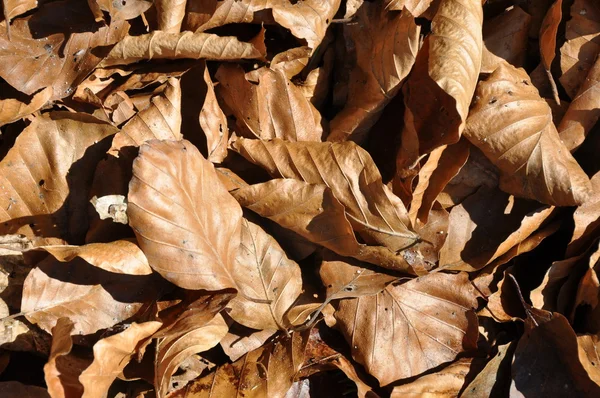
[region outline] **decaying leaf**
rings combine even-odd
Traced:
[[[589,179],[561,141],[552,120],[550,108],[541,98],[525,72],[508,65],[502,65],[485,81],[479,84],[476,94],[477,98],[468,120],[464,135],[485,154],[502,172],[500,186],[504,191],[518,196],[537,200],[543,203],[560,206],[568,206],[579,205],[585,201],[591,190]]]
[[[562,0],[556,0],[548,10],[542,24],[540,31],[539,40],[541,60],[551,86],[555,101],[560,105],[560,101],[555,81],[550,70],[553,59],[554,60],[556,49],[556,38],[559,25],[562,18]]]

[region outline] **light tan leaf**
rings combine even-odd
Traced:
[[[556,102],[560,105],[560,101],[558,94],[557,87],[551,72],[551,64],[555,57],[557,33],[560,22],[562,18],[562,0],[556,0],[548,10],[542,22],[542,25],[540,29],[539,41],[541,60],[551,86],[553,95]]]
[[[309,47],[315,51],[323,39],[329,25],[340,7],[341,0],[305,0],[305,1],[293,3],[289,2],[277,2],[272,7],[273,17],[278,24],[290,30],[293,35],[300,39],[304,39],[307,43]]]
[[[48,361],[44,367],[45,380],[50,396],[54,398],[65,398],[79,396],[83,393],[83,387],[78,381],[79,372],[83,369],[72,368],[61,362],[61,358],[67,360],[66,356],[71,352],[73,345],[72,336],[74,325],[67,317],[62,317],[57,319],[54,327],[52,327],[52,346],[50,355]]]
[[[560,50],[561,56],[560,60],[562,75],[559,80],[566,91],[571,98],[575,97],[595,61],[597,56],[600,51],[600,4],[594,0],[575,0],[570,11],[570,19],[567,21],[565,35],[566,41]]]
[[[156,0],[155,5],[157,12],[157,16],[158,30],[170,33],[180,33],[182,23],[185,15],[187,0]]]
[[[31,237],[38,235],[49,237],[60,237],[70,240],[80,240],[87,228],[87,191],[93,169],[106,150],[106,138],[118,131],[114,127],[82,114],[72,113],[53,113],[34,118],[31,124],[24,129],[0,164],[0,234],[19,233]]]
[[[47,390],[47,389],[37,386],[30,385],[26,385],[16,381],[5,381],[0,383],[0,395],[6,397],[16,397],[39,398],[51,398]]]
[[[128,20],[133,19],[139,16],[149,9],[152,5],[152,0],[127,0],[123,1],[107,0],[88,0],[91,1],[96,2],[100,9],[109,13],[112,20],[118,21],[121,20]]]
[[[270,65],[270,69],[281,71],[287,79],[291,79],[302,71],[309,63],[311,50],[309,47],[304,46],[302,47],[298,47],[276,54],[273,58]]]
[[[0,76],[18,90],[30,95],[51,85],[53,93],[52,98],[58,99],[71,95],[78,83],[82,80],[96,67],[106,54],[109,48],[126,35],[129,25],[125,22],[115,22],[108,27],[95,22],[85,1],[68,0],[57,3],[46,3],[31,15],[12,21],[11,40],[7,37],[4,27],[6,21],[0,24]],[[64,23],[65,18],[69,20],[69,24]],[[38,39],[43,36],[45,40]]]
[[[580,206],[576,209],[573,215],[575,226],[571,240],[567,249],[566,257],[570,257],[577,254],[585,248],[587,244],[597,236],[597,232],[600,227],[600,172],[594,175],[591,180],[592,186],[592,195]]]
[[[518,245],[538,229],[540,225],[552,215],[554,208],[550,206],[541,207],[535,202],[515,198],[497,190],[487,190],[482,188],[476,193],[451,210],[449,223],[448,236],[440,253],[440,267],[457,270],[473,271],[482,268],[509,251],[513,247]]]
[[[230,325],[230,328],[226,336],[221,339],[220,344],[224,351],[231,360],[235,362],[241,357],[249,352],[261,347],[272,335],[276,333],[276,330],[268,330],[254,331],[250,334],[240,332]],[[241,327],[235,323],[232,324],[237,325],[239,330]],[[250,329],[246,329],[246,331],[253,331]]]
[[[481,73],[492,73],[502,62],[507,62],[517,67],[522,67],[526,54],[529,28],[531,23],[531,16],[518,6],[515,6],[485,23],[483,29],[483,36],[484,44]]]
[[[600,385],[600,368],[599,370],[600,359],[599,355],[600,349],[600,340],[598,335],[578,335],[577,340],[578,352],[580,360],[586,372],[595,383]]]
[[[443,369],[437,372],[423,376],[410,383],[394,387],[390,398],[398,398],[410,396],[414,396],[442,398],[453,398],[458,397],[460,392],[464,386],[466,379],[471,371],[471,363],[472,359],[462,359],[449,365]]]
[[[197,148],[187,141],[161,141],[153,140],[142,146],[133,166],[133,177],[130,183],[128,198],[128,216],[142,249],[148,258],[151,267],[172,283],[187,289],[219,290],[236,286],[231,271],[240,239],[242,210],[239,205],[221,184],[212,164],[202,157]],[[195,174],[188,171],[195,170]]]
[[[329,141],[342,141],[348,139],[359,142],[364,140],[367,133],[376,122],[384,108],[400,89],[401,85],[413,66],[418,50],[420,27],[415,24],[413,16],[407,12],[400,13],[387,10],[382,2],[363,4],[356,15],[354,24],[343,25],[345,38],[355,51],[354,66],[351,71],[346,105],[331,122]]]
[[[215,1],[216,9],[211,13],[210,17],[207,21],[197,28],[196,32],[203,32],[215,28],[231,24],[254,23],[258,23],[263,22],[262,18],[256,14],[260,11],[271,8],[277,4],[284,3],[286,0],[224,0],[222,1]],[[206,11],[209,11],[207,6]]]
[[[8,318],[10,314],[9,309],[7,305],[4,301],[0,299],[0,345],[4,348],[8,348],[10,344],[14,342],[19,336],[29,332],[30,328],[24,323],[16,319]]]
[[[221,37],[215,34],[186,32],[178,33],[171,33],[159,31],[154,31],[151,33],[139,36],[127,36],[114,46],[103,62],[103,66],[117,65],[134,63],[142,60],[163,59],[180,59],[184,58],[218,60],[260,59],[263,55],[253,44],[239,41],[236,37]]]
[[[117,223],[128,224],[128,221],[126,213],[127,205],[125,196],[121,195],[107,195],[99,198],[95,196],[90,200],[101,220],[110,219]]]
[[[217,88],[217,92],[223,99],[236,117],[238,124],[243,126],[248,132],[249,136],[265,139],[279,138],[290,141],[321,141],[323,130],[321,124],[321,115],[310,101],[304,97],[302,91],[288,80],[281,71],[263,68],[255,72],[259,75],[259,85],[252,84],[245,78],[242,67],[231,65],[222,65],[216,73],[216,77],[221,84]]]
[[[227,155],[227,145],[229,137],[229,133],[227,119],[220,107],[217,100],[214,87],[208,68],[205,68],[203,73],[204,81],[207,86],[207,91],[204,103],[200,112],[199,121],[201,127],[206,137],[208,153],[208,160],[214,163],[221,163]]]
[[[290,260],[274,238],[269,235],[258,225],[243,218],[242,223],[241,244],[232,269],[232,274],[237,275],[237,286],[242,295],[233,299],[230,304],[231,308],[230,316],[239,323],[250,328],[261,330],[286,330],[289,325],[286,324],[284,316],[299,296],[302,290],[302,278],[300,268],[294,261]],[[246,297],[259,298],[261,302],[251,301]]]
[[[587,135],[597,122],[600,117],[600,60],[597,60],[590,69],[577,94],[573,99],[569,106],[558,127],[559,138],[572,153],[584,142]]]
[[[590,193],[591,185],[587,176],[561,141],[553,123],[550,109],[546,102],[542,99],[524,71],[506,64],[501,66],[485,81],[479,84],[476,94],[477,98],[471,111],[464,135],[485,154],[502,172],[500,183],[501,189],[514,195],[536,200],[543,203],[560,206],[571,206],[583,203]]]
[[[183,388],[169,395],[169,398],[214,398],[243,396],[247,398],[259,398],[263,397],[276,398],[283,398],[294,382],[294,376],[304,362],[305,358],[304,353],[308,340],[308,332],[300,333],[296,332],[287,337],[281,336],[255,350],[250,352],[232,364],[227,363],[218,367],[216,370],[205,376],[195,380]]]
[[[139,147],[144,143],[153,139],[170,140],[182,140],[181,127],[181,90],[179,80],[175,78],[168,78],[164,92],[152,98],[150,106],[140,112],[124,125],[120,132],[116,134],[113,140],[112,146],[109,152],[118,157],[118,152],[123,151],[126,146]]]
[[[414,69],[405,86],[405,100],[410,117],[405,117],[405,123],[409,123],[405,130],[414,130],[419,139],[419,153],[424,154],[442,145],[457,142],[463,130],[480,71],[483,45],[482,34],[483,11],[481,0],[442,0],[432,22],[432,32],[426,40],[417,57]]]
[[[330,188],[334,196],[344,206],[346,215],[353,228],[368,244],[385,246],[396,253],[417,241],[418,237],[410,228],[406,210],[399,199],[389,192],[383,184],[378,170],[368,153],[353,142],[335,143],[284,142],[278,139],[268,142],[256,140],[250,140],[239,138],[233,145],[235,150],[247,159],[265,169],[275,178],[292,178],[312,184],[324,184]]]
[[[498,346],[498,352],[475,377],[464,390],[460,398],[487,398],[495,394],[506,396],[508,394],[510,367],[514,352],[516,348],[516,343],[512,342],[504,345]]]
[[[14,98],[9,98],[0,100],[0,126],[11,123],[39,110],[46,105],[53,95],[53,90],[51,87],[47,87],[40,91],[33,96],[28,104],[22,102]]]
[[[29,321],[48,331],[60,317],[67,316],[74,324],[73,334],[89,334],[101,329],[110,327],[136,314],[146,300],[154,298],[161,293],[160,281],[153,275],[147,275],[149,270],[141,251],[132,243],[120,241],[116,243],[87,245],[79,248],[67,247],[45,248],[51,255],[42,260],[29,274],[24,283],[21,310]]]
[[[8,23],[14,18],[31,10],[38,6],[38,0],[3,0],[2,2],[4,15],[5,19]]]
[[[129,362],[132,356],[136,351],[142,341],[149,337],[160,328],[162,322],[151,321],[139,324],[133,323],[124,331],[100,340],[94,344],[93,350],[94,354],[94,360],[90,366],[79,376],[79,380],[84,390],[83,397],[88,398],[103,398],[111,385]]]
[[[381,385],[386,385],[396,380],[412,377],[420,374],[443,363],[451,361],[461,352],[475,348],[477,337],[477,320],[472,310],[476,307],[478,294],[464,272],[456,275],[433,273],[399,285],[388,285],[380,294],[339,301],[336,313],[337,325],[351,346],[353,358],[365,366],[366,370],[378,379]]]

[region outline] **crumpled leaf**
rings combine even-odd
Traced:
[[[500,183],[501,189],[514,195],[536,200],[543,203],[559,206],[571,206],[583,203],[591,191],[589,179],[561,141],[553,123],[550,109],[546,102],[542,99],[524,71],[506,64],[501,66],[485,81],[479,84],[476,94],[477,98],[469,116],[464,135],[485,154],[502,172]]]
[[[515,342],[498,346],[497,353],[474,378],[465,389],[461,397],[468,398],[485,398],[493,396],[495,394],[499,396],[507,396],[510,383],[510,371],[511,363],[516,346]]]
[[[397,285],[389,285],[378,295],[341,300],[334,315],[337,320],[337,327],[341,330],[351,347],[353,358],[364,366],[368,372],[377,378],[382,386],[394,381],[415,376],[446,362],[452,361],[459,353],[476,347],[477,323],[473,310],[477,305],[476,299],[479,295],[470,282],[466,273],[454,275],[438,273],[434,273]]]
[[[128,220],[126,212],[127,207],[126,198],[122,195],[107,195],[97,198],[95,195],[90,201],[98,213],[100,220],[111,219],[115,222],[123,224],[128,224]]]
[[[187,0],[157,0],[155,3],[157,14],[158,30],[170,33],[178,33],[180,32],[186,9]]]
[[[45,380],[49,393],[52,397],[63,398],[74,396],[80,396],[83,392],[83,387],[79,382],[78,375],[81,370],[76,367],[71,367],[66,357],[71,351],[73,347],[73,343],[71,335],[75,324],[66,317],[57,318],[56,325],[52,328],[52,348],[48,361],[44,367]]]
[[[553,59],[554,60],[556,49],[556,43],[558,27],[562,18],[562,0],[555,0],[548,10],[543,20],[540,30],[539,40],[541,60],[551,86],[555,101],[560,105],[560,101],[555,81],[550,70]]]
[[[573,215],[575,226],[571,240],[567,249],[566,256],[569,257],[577,254],[593,239],[597,236],[597,232],[600,225],[600,172],[594,175],[591,179],[592,187],[592,195],[580,206],[576,209]]]
[[[354,24],[344,25],[345,38],[355,50],[356,57],[355,64],[350,73],[350,81],[348,89],[348,99],[345,106],[331,122],[328,141],[342,141],[348,139],[355,141],[364,141],[366,134],[375,123],[383,109],[397,93],[413,65],[417,54],[420,29],[411,14],[405,11],[401,13],[387,11],[382,2],[363,4],[356,15]]]
[[[418,236],[410,230],[406,210],[399,199],[384,188],[379,172],[368,153],[352,142],[332,143],[285,142],[277,139],[268,142],[240,138],[234,142],[233,148],[250,161],[264,168],[275,178],[292,178],[314,184],[324,184],[331,188],[333,194],[345,208],[346,215],[355,231],[369,244],[386,246],[393,251],[400,251],[417,241]]]
[[[53,90],[51,87],[47,87],[34,95],[28,104],[22,102],[17,99],[9,98],[0,100],[0,126],[14,122],[35,112],[45,106],[52,97],[53,95]]]
[[[133,177],[130,183],[128,198],[128,214],[130,225],[136,233],[140,246],[148,258],[151,267],[172,283],[187,289],[219,290],[235,286],[232,268],[240,238],[242,210],[238,204],[221,184],[211,163],[202,157],[197,148],[187,141],[164,141],[152,140],[142,146],[133,166]],[[189,174],[188,170],[198,170]]]
[[[124,1],[104,0],[88,0],[88,2],[95,2],[100,9],[109,13],[112,20],[116,21],[133,19],[139,16],[149,9],[152,5],[152,0],[128,0]]]
[[[437,398],[453,398],[458,396],[465,384],[470,371],[472,359],[462,359],[449,365],[440,371],[431,374],[425,375],[410,383],[394,387],[390,398],[397,398],[409,396],[433,396]]]
[[[254,331],[239,325],[231,320],[230,328],[227,334],[221,339],[220,344],[227,356],[234,362],[247,353],[256,349],[263,345],[267,340],[277,332],[276,330],[266,330]],[[250,334],[237,331],[242,328],[245,329],[245,332],[251,332]]]
[[[160,281],[149,273],[148,267],[139,248],[128,242],[86,245],[79,248],[65,247],[49,247],[45,248],[51,255],[42,260],[28,275],[24,283],[21,310],[27,319],[48,332],[60,317],[68,316],[70,321],[74,323],[72,334],[89,334],[101,329],[110,327],[136,314],[146,300],[156,298],[161,289]]]
[[[6,20],[9,24],[12,19],[33,9],[38,6],[38,0],[3,0],[2,3],[5,21]]]
[[[238,125],[242,125],[248,132],[248,135],[263,139],[270,139],[279,138],[290,141],[321,141],[323,130],[321,124],[321,115],[310,101],[304,97],[301,90],[289,81],[281,71],[263,68],[255,72],[259,75],[259,85],[254,85],[247,80],[242,69],[238,66],[228,65],[222,65],[216,73],[216,77],[220,83],[216,90],[236,117]]]
[[[187,58],[194,59],[227,60],[252,59],[260,58],[264,55],[253,44],[239,41],[236,37],[221,37],[215,34],[186,32],[178,33],[171,33],[159,31],[137,36],[128,36],[117,43],[106,57],[103,66],[118,65],[134,63],[142,60],[163,59],[176,59]]]
[[[200,112],[199,121],[201,127],[206,137],[208,153],[208,160],[214,163],[221,163],[227,155],[227,145],[229,137],[229,131],[226,117],[219,105],[216,97],[215,90],[208,68],[205,68],[203,75],[204,81],[207,86],[207,91],[204,103]]]
[[[11,36],[10,41],[0,25],[0,76],[18,90],[30,95],[50,85],[53,89],[53,98],[58,99],[68,96],[74,91],[74,87],[88,75],[102,60],[112,46],[126,35],[129,25],[125,21],[114,22],[108,27],[95,22],[85,2],[77,0],[68,0],[45,4],[30,16],[14,20],[11,24]]]
[[[161,327],[161,322],[152,321],[139,324],[133,323],[124,331],[98,341],[93,347],[94,355],[94,360],[90,366],[83,371],[79,378],[80,383],[83,387],[83,397],[88,398],[102,398],[112,383],[121,373],[139,346],[142,341],[149,337]]]
[[[558,127],[558,132],[561,140],[572,153],[583,143],[587,135],[597,122],[600,117],[600,102],[598,92],[600,89],[600,61],[596,61],[590,69],[587,76],[576,95],[571,102]]]
[[[600,51],[600,5],[594,0],[575,0],[570,10],[570,19],[567,21],[565,35],[566,41],[560,50],[561,56],[560,60],[562,75],[559,80],[569,96],[573,99],[579,90]]]
[[[242,219],[241,245],[232,268],[232,273],[239,276],[237,286],[243,295],[232,300],[230,304],[232,310],[229,314],[234,320],[243,325],[258,330],[270,330],[277,329],[286,330],[288,326],[284,317],[302,291],[302,278],[300,268],[294,261],[290,260],[274,238],[269,235],[258,225],[246,219]],[[260,298],[261,302],[251,301],[244,297]]]
[[[106,150],[107,144],[104,139],[118,131],[114,127],[82,114],[68,114],[59,112],[34,118],[32,122],[19,136],[11,149],[0,164],[0,234],[19,233],[31,237],[38,235],[49,237],[60,237],[70,240],[80,240],[87,227],[87,191],[93,169]]]

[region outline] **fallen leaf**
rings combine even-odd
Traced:
[[[516,345],[515,343],[509,343],[497,347],[497,354],[487,363],[483,369],[466,387],[461,397],[468,398],[487,398],[495,395],[500,396],[507,396],[509,392],[511,363]]]
[[[202,157],[199,151],[188,141],[164,141],[152,140],[142,146],[133,166],[133,177],[130,183],[128,198],[128,218],[142,249],[148,258],[151,267],[172,283],[187,289],[219,290],[236,286],[232,270],[237,248],[240,243],[241,220],[242,214],[241,208],[221,184],[211,163]],[[198,170],[200,174],[189,174],[186,170]],[[207,205],[217,203],[220,207],[212,208]]]
[[[226,116],[221,109],[216,98],[215,89],[209,73],[208,68],[205,67],[203,75],[207,88],[207,94],[199,116],[199,123],[206,137],[208,153],[208,160],[214,163],[221,163],[227,155],[227,144],[229,137],[229,133]]]
[[[123,1],[103,0],[88,0],[88,3],[95,2],[100,9],[109,13],[112,20],[118,21],[121,20],[128,20],[133,19],[141,15],[152,6],[152,0],[127,0]]]
[[[554,79],[550,70],[553,59],[554,60],[556,49],[556,43],[558,27],[562,18],[562,0],[556,0],[548,10],[542,22],[539,37],[539,41],[541,60],[551,86],[555,101],[560,105],[560,100],[558,96],[558,91]]]
[[[410,383],[394,387],[390,398],[398,398],[408,396],[433,396],[441,398],[445,397],[450,398],[457,397],[464,387],[471,369],[471,359],[463,359],[449,365],[440,371],[431,374],[425,375]]]
[[[128,220],[126,212],[127,207],[126,198],[122,195],[107,195],[97,198],[95,195],[90,201],[98,213],[100,220],[111,219],[115,222],[123,224],[128,224]]]
[[[597,231],[600,226],[600,173],[596,173],[591,179],[592,187],[592,195],[580,206],[576,209],[573,215],[575,226],[571,240],[567,248],[566,256],[570,257],[577,254],[584,249],[597,234]]]
[[[591,191],[591,185],[586,175],[561,141],[552,120],[551,110],[532,85],[525,71],[506,64],[501,66],[485,81],[479,84],[476,94],[477,98],[469,116],[464,135],[485,154],[502,172],[500,183],[501,189],[511,194],[558,206],[571,206],[583,203]]]
[[[155,5],[157,12],[157,24],[158,30],[169,33],[180,33],[181,27],[185,14],[187,0],[178,0],[174,1],[164,0],[156,0]]]
[[[83,392],[83,388],[78,379],[79,374],[82,369],[74,368],[70,367],[65,357],[70,353],[73,347],[73,343],[71,335],[73,331],[74,325],[68,318],[63,317],[57,319],[55,326],[52,329],[52,348],[48,361],[44,367],[45,380],[50,396],[60,398],[64,398],[74,396],[80,396]],[[61,363],[61,359],[66,360]]]
[[[415,376],[446,362],[452,361],[460,353],[474,348],[476,344],[477,322],[472,309],[477,306],[476,301],[478,294],[464,273],[454,275],[435,273],[415,279],[399,285],[390,285],[377,295],[341,300],[334,315],[338,322],[337,326],[351,346],[353,358],[363,365],[369,373],[375,376],[384,387],[394,381]],[[401,351],[392,347],[402,347]]]
[[[34,94],[29,103],[25,103],[13,98],[5,99],[0,100],[0,126],[14,122],[39,110],[49,102],[53,95],[53,91],[51,87],[48,87]]]

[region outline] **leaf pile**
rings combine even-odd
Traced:
[[[172,0],[3,0],[0,46],[0,397],[154,397],[184,398],[217,397],[600,397],[600,4],[595,0]]]

